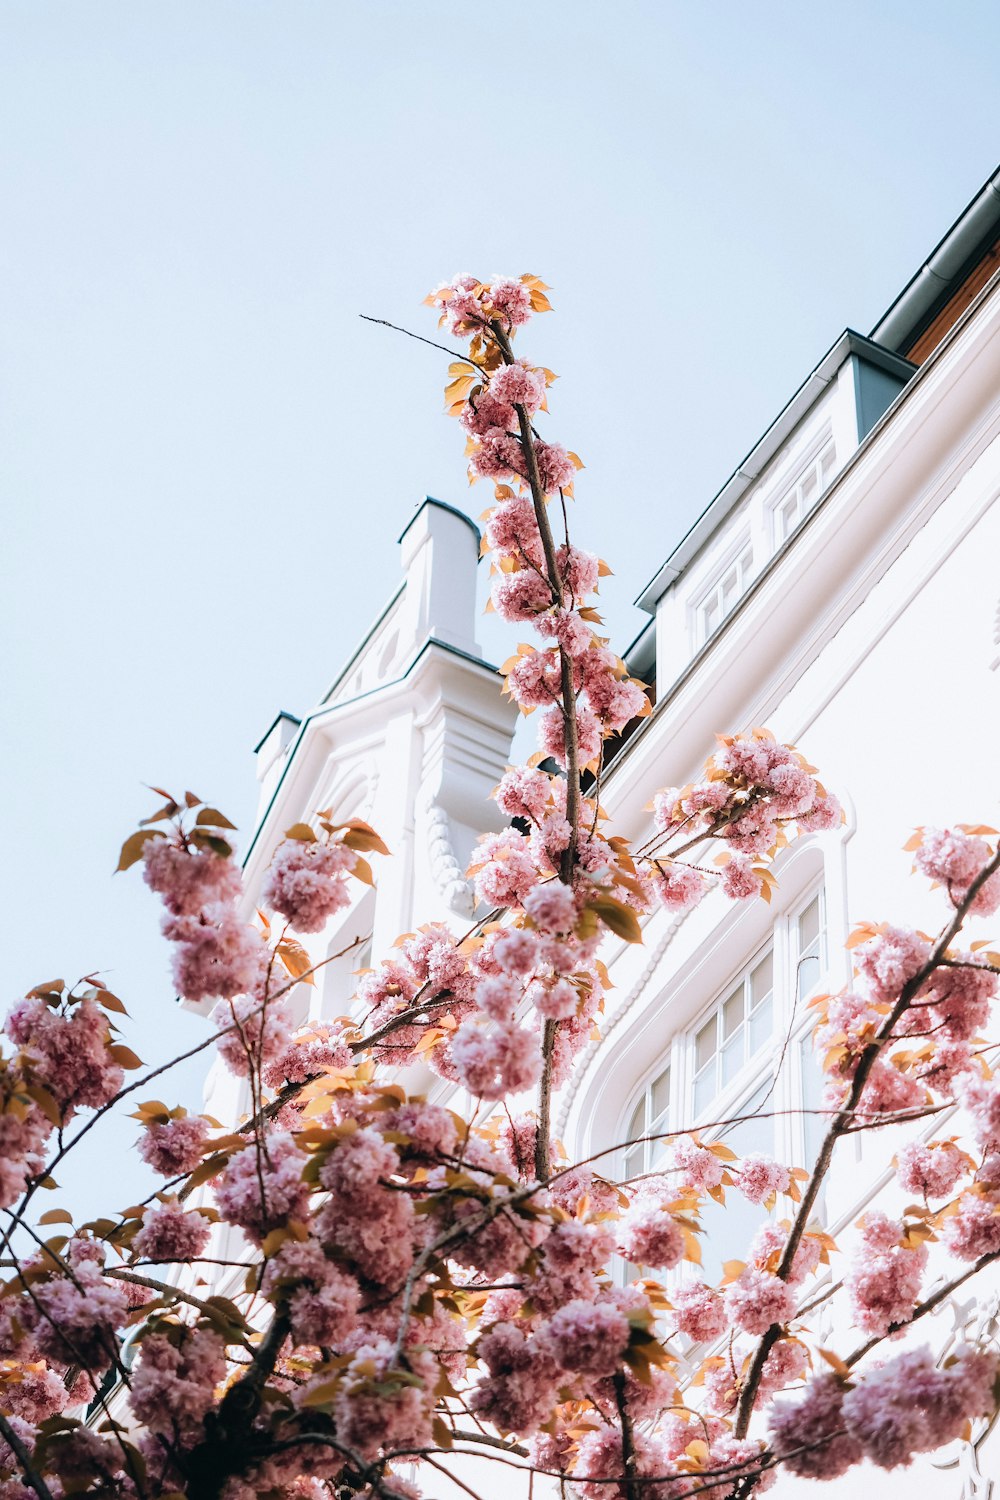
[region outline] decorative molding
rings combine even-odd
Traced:
[[[429,793],[424,799],[424,809],[427,819],[427,845],[431,870],[436,886],[451,910],[465,917],[473,917],[476,905],[472,883],[467,879],[454,852],[449,815]]]
[[[557,1133],[561,1136],[565,1129],[574,1100],[579,1092],[591,1061],[599,1048],[605,1045],[613,1032],[624,1018],[631,1012],[647,988],[675,935],[694,908],[688,908],[673,919],[652,952],[649,961],[633,986],[614,1013],[610,1016],[599,1040],[589,1042],[580,1055],[561,1102],[556,1124]]]

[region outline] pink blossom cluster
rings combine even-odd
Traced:
[[[202,847],[179,834],[176,839],[152,838],[143,846],[144,875],[148,884],[160,895],[168,911],[162,925],[163,935],[175,946],[172,966],[174,981],[181,996],[192,1003],[219,998],[229,999],[250,990],[259,982],[266,963],[266,949],[258,932],[240,921],[235,905],[242,893],[242,880],[231,857]]]
[[[5,1025],[6,1034],[21,1050],[21,1065],[35,1083],[41,1084],[51,1096],[62,1119],[67,1121],[78,1108],[98,1109],[114,1097],[123,1082],[123,1070],[111,1051],[113,1040],[106,1011],[87,995],[80,999],[67,998],[61,1005],[47,1003],[46,997],[30,996],[16,1002],[9,1012]]]
[[[948,1365],[939,1369],[929,1348],[909,1349],[878,1367],[849,1387],[832,1373],[814,1377],[797,1403],[777,1406],[771,1412],[770,1441],[786,1469],[805,1478],[829,1479],[838,1477],[865,1458],[884,1470],[908,1465],[915,1455],[942,1447],[959,1436],[967,1421],[994,1411],[993,1387],[999,1370],[996,1354],[962,1348]]]
[[[272,858],[261,893],[263,903],[284,917],[292,928],[305,934],[319,932],[334,914],[351,904],[347,878],[355,867],[357,855],[342,842],[286,838],[279,845]]]
[[[431,292],[427,300],[441,309],[442,323],[449,333],[460,336],[478,332],[494,320],[500,321],[509,332],[528,321],[533,311],[530,286],[523,280],[497,276],[488,283],[482,283],[468,273],[457,275]]]
[[[737,1185],[742,1194],[753,1204],[762,1204],[774,1194],[787,1192],[792,1177],[788,1168],[769,1158],[760,1155],[752,1154],[742,1158],[737,1175]]]
[[[188,1263],[201,1255],[209,1239],[210,1229],[205,1217],[197,1210],[188,1212],[177,1200],[168,1200],[161,1205],[150,1207],[143,1216],[141,1229],[133,1241],[133,1252],[141,1258],[156,1262]]]
[[[927,1247],[922,1242],[911,1246],[905,1242],[903,1225],[878,1211],[870,1211],[862,1222],[861,1240],[845,1278],[855,1324],[869,1334],[882,1335],[911,1317],[918,1298],[928,1256]]]
[[[774,1324],[785,1324],[793,1317],[797,1300],[794,1286],[768,1271],[749,1264],[730,1286],[725,1295],[726,1312],[733,1324],[742,1331],[755,1336],[763,1334]]]
[[[668,840],[681,837],[686,843],[700,835],[718,838],[726,842],[728,857],[720,857],[718,877],[723,892],[732,900],[748,900],[760,895],[763,885],[760,861],[774,857],[783,825],[794,823],[801,832],[820,831],[837,826],[843,818],[838,800],[826,793],[803,758],[790,747],[779,743],[768,731],[757,729],[747,735],[723,738],[721,748],[707,762],[702,779],[686,787],[665,789],[654,798],[654,826]],[[681,908],[692,903],[703,891],[690,875],[685,877],[686,884],[676,884],[676,898],[669,882],[660,891],[665,905]],[[678,867],[667,865],[668,851],[656,854],[661,876]]]
[[[643,1265],[655,1270],[672,1270],[684,1257],[687,1243],[683,1232],[665,1206],[646,1196],[640,1194],[620,1221],[618,1247],[620,1255],[637,1265]]]
[[[314,1239],[286,1241],[266,1266],[262,1286],[264,1294],[287,1309],[294,1341],[299,1345],[338,1347],[355,1327],[361,1299],[359,1282],[328,1256]]]
[[[205,1417],[214,1404],[216,1389],[223,1381],[228,1371],[224,1341],[215,1329],[205,1326],[193,1327],[177,1322],[163,1327],[163,1331],[146,1332],[139,1345],[140,1355],[130,1376],[129,1403],[136,1419],[144,1424],[148,1432],[182,1448],[191,1448],[205,1437]]]
[[[897,1179],[906,1193],[925,1199],[946,1197],[954,1188],[970,1164],[966,1155],[953,1142],[945,1141],[925,1143],[917,1139],[904,1147],[898,1154],[896,1171]]]
[[[77,1260],[73,1267],[73,1278],[56,1273],[33,1285],[30,1299],[24,1299],[18,1309],[18,1316],[41,1356],[65,1367],[75,1366],[96,1374],[107,1370],[117,1358],[119,1343],[118,1330],[124,1326],[128,1309],[125,1295],[120,1286],[101,1276],[101,1264],[92,1260]]]
[[[701,1145],[688,1136],[682,1136],[673,1142],[669,1152],[667,1170],[678,1175],[675,1180],[680,1187],[691,1189],[697,1192],[707,1192],[718,1187],[722,1182],[725,1169],[723,1160],[708,1148]]]
[[[182,1111],[170,1115],[165,1119],[148,1119],[138,1146],[139,1156],[156,1172],[168,1179],[192,1172],[203,1156],[209,1129],[208,1121],[201,1115],[190,1115]]]
[[[416,1227],[413,1203],[405,1193],[392,1188],[400,1169],[399,1151],[370,1126],[343,1137],[320,1168],[320,1183],[329,1195],[316,1218],[316,1234],[323,1245],[339,1253],[358,1275],[376,1286],[398,1288],[403,1282],[414,1257]]]
[[[174,916],[196,916],[208,906],[233,904],[242,895],[242,882],[239,869],[233,859],[207,848],[199,848],[179,839],[153,836],[143,847],[143,874],[146,884],[160,896],[168,912]]]
[[[944,885],[955,907],[963,905],[973,882],[982,872],[995,853],[985,838],[970,833],[960,828],[941,830],[931,828],[920,830],[921,841],[915,856],[916,867],[931,879]],[[1000,907],[1000,869],[988,876],[974,898],[969,909],[971,915],[988,916],[995,914]]]
[[[719,1336],[728,1325],[727,1318],[722,1299],[717,1291],[701,1282],[689,1281],[676,1288],[672,1294],[674,1325],[679,1332],[696,1342],[708,1342]]]
[[[274,1132],[265,1139],[252,1142],[232,1157],[214,1187],[216,1201],[221,1218],[242,1228],[252,1242],[259,1246],[269,1231],[308,1217],[309,1189],[302,1177],[307,1158],[289,1134]]]

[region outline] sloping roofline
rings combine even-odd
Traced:
[[[907,379],[917,367],[899,353],[910,346],[934,313],[955,292],[971,269],[971,264],[1000,230],[1000,171],[998,167],[958,217],[924,263],[878,321],[868,338],[847,329],[831,348],[635,600],[636,605],[652,614],[662,595],[754,481],[824,389],[849,353],[857,353],[867,360]]]
[[[747,491],[758,479],[787,438],[833,381],[842,365],[853,354],[907,382],[917,367],[909,361],[851,329],[846,329],[823,357],[764,434],[701,514],[635,600],[636,605],[650,613],[654,612],[658,601],[668,586],[674,581]]]

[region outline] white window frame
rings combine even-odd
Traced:
[[[724,563],[716,568],[709,583],[701,588],[691,606],[692,637],[696,649],[701,647],[712,637],[742,598],[756,575],[757,561],[753,535],[747,530],[730,550]],[[725,601],[725,585],[734,573],[736,589],[727,607]],[[719,611],[719,619],[710,627],[705,614],[712,604],[717,604]]]
[[[833,477],[837,463],[837,444],[831,423],[821,430],[789,480],[781,484],[766,504],[772,550],[777,551],[796,531],[805,517],[816,505]],[[790,500],[796,502],[796,516],[791,526],[785,532],[780,515]],[[809,478],[816,478],[816,488],[808,505],[804,504],[803,489]],[[824,475],[823,459],[829,451],[830,461]]]
[[[775,1112],[774,1156],[793,1165],[805,1164],[805,1121],[798,1112],[804,1099],[800,1046],[815,1021],[805,1003],[821,984],[832,980],[829,899],[822,876],[801,892],[787,910],[776,915],[769,938],[755,945],[751,955],[714,994],[711,1003],[701,1009],[686,1026],[677,1031],[630,1094],[623,1115],[618,1139],[625,1142],[635,1110],[669,1065],[671,1090],[662,1121],[665,1134],[698,1129],[707,1141],[725,1135],[725,1129],[711,1124],[738,1113],[740,1102],[752,1096],[766,1080],[775,1082],[766,1108]],[[772,1023],[770,1039],[747,1058],[733,1076],[696,1115],[694,1108],[696,1036],[713,1014],[718,1015],[738,984],[748,976],[769,951],[773,960]],[[796,996],[796,977],[799,965],[799,921],[818,895],[820,901],[819,972],[808,990]],[[645,1145],[642,1172],[652,1171],[653,1146]],[[626,1148],[619,1154],[619,1175],[626,1178]],[[647,1101],[644,1119],[650,1121],[651,1101]]]

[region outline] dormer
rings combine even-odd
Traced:
[[[655,688],[661,697],[704,648],[773,557],[793,543],[795,533],[915,371],[916,365],[848,329],[822,360],[635,601],[655,617]],[[650,656],[647,632],[643,632],[644,656]]]

